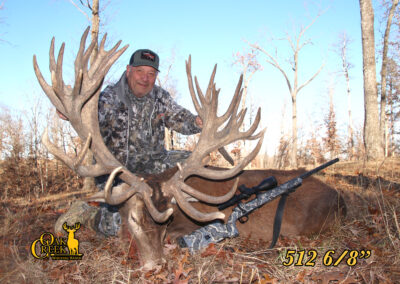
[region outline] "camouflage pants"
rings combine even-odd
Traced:
[[[191,152],[174,150],[175,151],[166,151],[163,153],[155,155],[149,155],[142,159],[137,159],[134,164],[133,162],[128,163],[128,169],[132,172],[138,174],[157,174],[175,166],[179,162],[186,160],[190,156]],[[96,224],[98,224],[98,230],[106,236],[116,236],[121,225],[121,218],[118,211],[119,207],[117,206],[112,206],[104,203],[100,205],[100,210],[96,217]],[[107,175],[95,178],[96,185],[100,190],[104,190],[104,187],[109,176]],[[116,186],[123,181],[117,178],[115,178],[113,186]]]

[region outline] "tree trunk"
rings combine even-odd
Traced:
[[[354,130],[352,117],[351,104],[351,93],[350,84],[349,67],[350,65],[347,58],[347,48],[349,41],[348,37],[347,37],[346,33],[344,33],[340,43],[340,53],[342,61],[342,70],[346,81],[347,95],[348,117],[348,143],[347,148],[348,156],[350,160],[353,160],[355,154],[354,143]]]
[[[386,138],[387,134],[386,131],[387,127],[386,108],[387,103],[386,88],[386,83],[387,69],[388,59],[387,55],[388,51],[389,38],[390,30],[394,13],[396,8],[399,3],[399,0],[393,0],[391,8],[388,17],[384,36],[383,45],[382,60],[381,73],[380,71],[381,77],[381,90],[380,113],[380,136],[382,140],[382,144],[386,146],[384,147],[385,151],[385,156],[387,156],[387,147]]]
[[[312,42],[308,41],[302,42],[302,38],[305,32],[314,24],[317,19],[321,14],[318,14],[309,25],[301,29],[298,35],[293,38],[289,36],[287,38],[293,52],[293,60],[290,64],[293,71],[293,82],[290,81],[287,73],[286,73],[278,62],[277,58],[268,53],[268,52],[257,45],[251,45],[252,47],[257,49],[267,55],[267,62],[271,64],[281,72],[285,79],[291,96],[292,102],[292,143],[290,148],[289,163],[290,168],[297,168],[298,164],[297,157],[297,146],[298,141],[297,132],[297,107],[296,103],[297,95],[300,91],[303,88],[311,82],[321,71],[325,64],[322,64],[318,71],[311,77],[308,80],[301,84],[298,83],[298,70],[299,72],[298,64],[299,52],[306,44],[310,44]]]
[[[98,51],[98,45],[99,25],[100,21],[99,12],[99,0],[93,0],[92,5],[92,19],[91,38],[92,40],[95,39],[95,46],[93,52],[91,56],[91,63],[97,57]]]
[[[362,39],[363,61],[364,96],[364,109],[365,113],[364,124],[364,143],[366,151],[367,160],[382,158],[383,154],[382,140],[380,135],[379,122],[378,98],[376,76],[375,53],[374,28],[374,13],[371,0],[359,0],[360,5],[361,23]]]
[[[292,146],[290,152],[290,167],[296,170],[297,166],[297,117],[297,108],[296,95],[298,94],[294,94],[293,96],[292,94]]]

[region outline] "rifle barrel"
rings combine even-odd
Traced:
[[[305,173],[300,176],[301,179],[304,179],[312,175],[317,172],[321,171],[322,170],[339,161],[339,158],[336,158],[316,168]]]

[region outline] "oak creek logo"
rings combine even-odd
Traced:
[[[80,222],[71,227],[64,223],[63,228],[68,234],[68,238],[62,237],[56,237],[51,233],[46,232],[42,234],[39,238],[34,241],[31,246],[31,252],[33,256],[38,259],[47,259],[50,257],[54,260],[82,260],[83,254],[79,252],[79,240],[75,238],[74,234],[80,227]]]

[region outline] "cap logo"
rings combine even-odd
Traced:
[[[142,52],[141,55],[141,59],[149,60],[153,62],[155,61],[155,55],[148,52]]]

